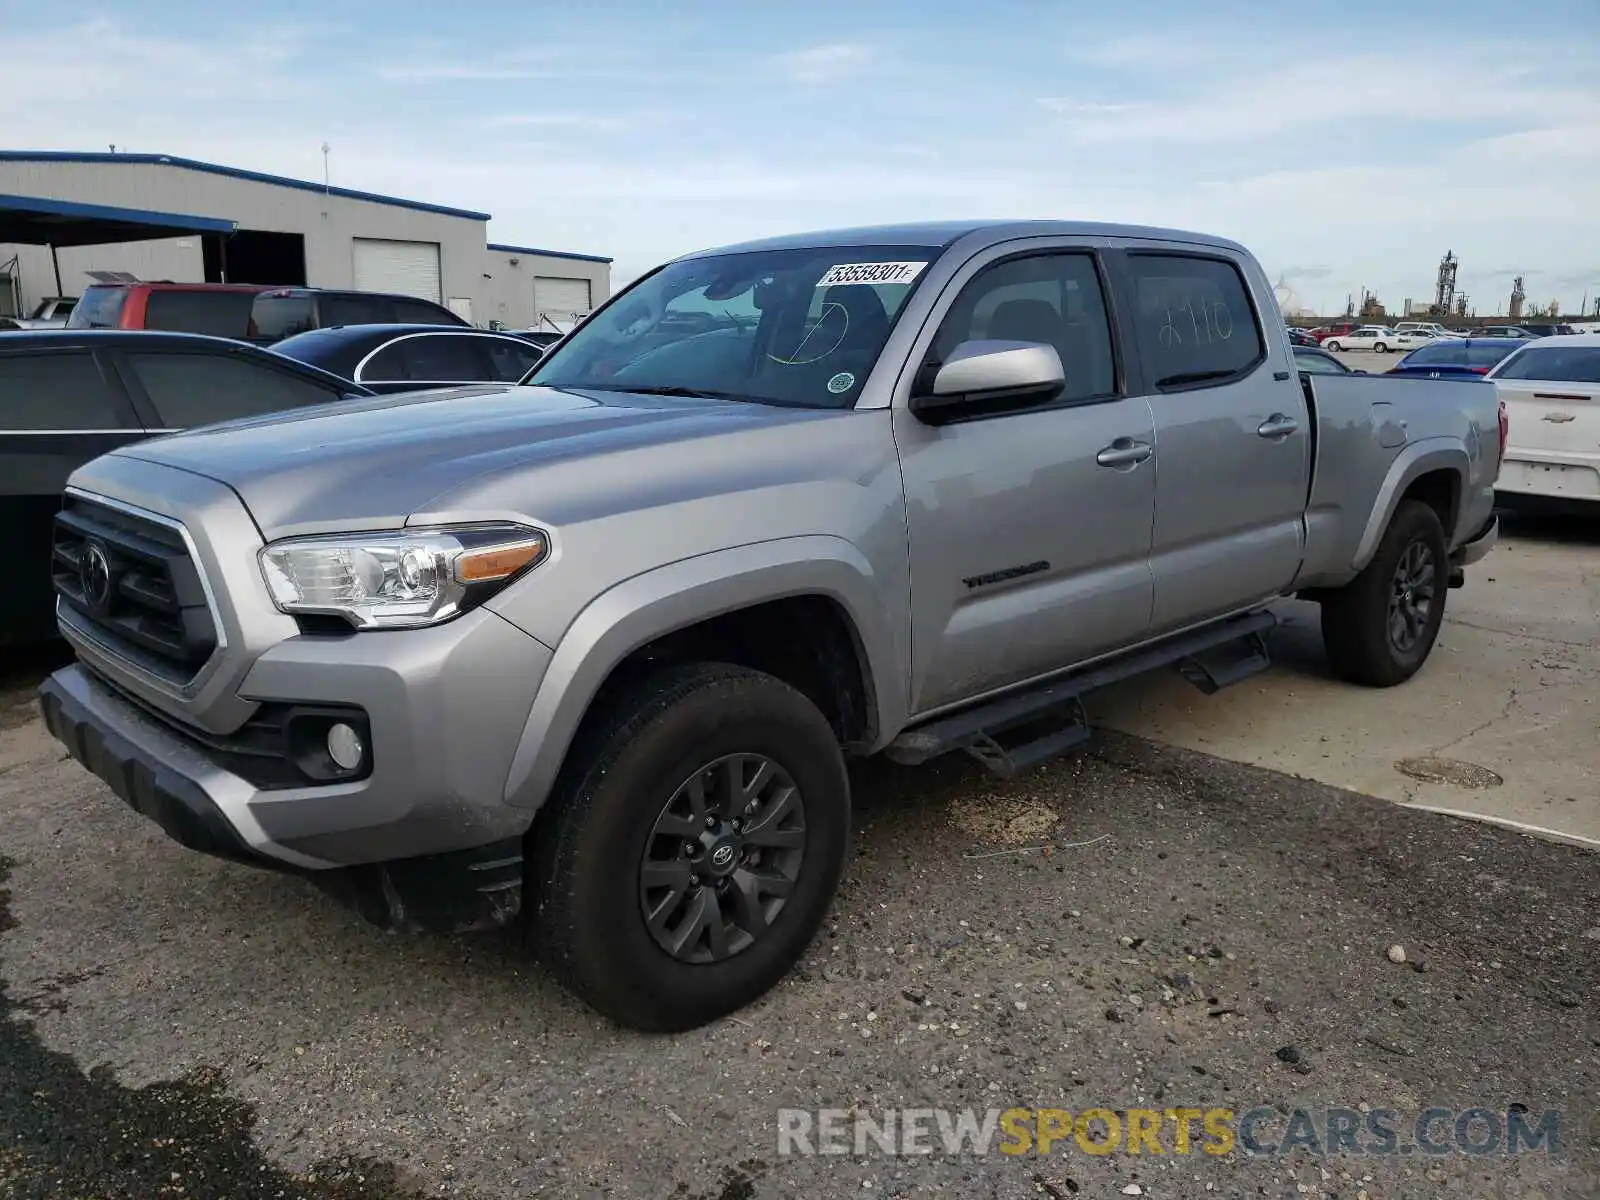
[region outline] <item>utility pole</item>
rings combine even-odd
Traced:
[[[330,186],[329,156],[332,148],[326,140],[321,144],[321,151],[324,162],[324,176],[325,196],[329,194]]]

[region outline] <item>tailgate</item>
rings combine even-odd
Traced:
[[[1546,450],[1569,454],[1600,454],[1600,383],[1571,383],[1541,380],[1501,379],[1495,381],[1500,399],[1505,402],[1509,421],[1508,450]]]

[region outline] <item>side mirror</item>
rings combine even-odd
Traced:
[[[913,391],[909,409],[928,424],[943,424],[980,411],[996,402],[1048,400],[1060,392],[1066,381],[1059,353],[1051,344],[1016,341],[978,340],[961,343],[923,386]]]

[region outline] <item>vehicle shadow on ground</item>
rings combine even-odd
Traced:
[[[1590,505],[1588,512],[1574,505],[1545,504],[1520,499],[1514,506],[1504,505],[1497,509],[1501,522],[1501,535],[1518,539],[1554,545],[1600,546],[1600,505]]]

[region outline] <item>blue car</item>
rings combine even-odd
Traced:
[[[1523,344],[1523,340],[1508,338],[1466,338],[1433,341],[1406,354],[1390,369],[1389,374],[1419,376],[1427,378],[1480,378]]]

